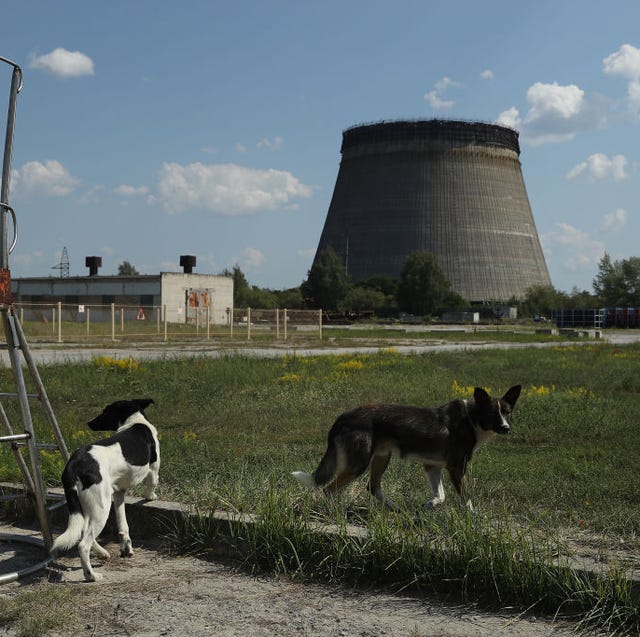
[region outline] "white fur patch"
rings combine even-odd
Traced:
[[[313,474],[301,471],[294,471],[291,475],[309,490],[314,490],[317,486]]]

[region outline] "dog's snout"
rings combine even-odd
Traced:
[[[510,432],[510,425],[506,423],[503,423],[500,428],[500,433],[504,433],[505,434]]]

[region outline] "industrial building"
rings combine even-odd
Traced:
[[[29,314],[40,312],[39,306],[61,302],[66,309],[91,307],[93,320],[108,320],[111,304],[126,308],[127,313],[136,316],[142,310],[141,316],[150,319],[155,312],[161,312],[161,318],[173,323],[185,323],[196,320],[202,322],[207,316],[211,324],[228,324],[233,306],[233,279],[229,276],[192,273],[192,269],[195,264],[195,257],[188,255],[180,257],[184,272],[164,272],[154,275],[103,276],[97,274],[101,263],[101,257],[86,257],[86,264],[90,271],[89,276],[15,278],[11,282],[13,302],[23,308],[25,320],[37,318]]]
[[[342,260],[348,273],[355,282],[375,276],[399,277],[408,256],[414,252],[431,252],[435,257],[453,290],[469,302],[503,302],[524,296],[528,288],[535,285],[551,285],[525,186],[521,168],[518,133],[510,128],[488,123],[441,120],[401,120],[357,126],[343,131],[340,166],[334,191],[316,253],[330,246]]]

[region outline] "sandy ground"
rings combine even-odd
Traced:
[[[179,635],[228,637],[235,636],[412,637],[501,637],[505,636],[522,637],[562,636],[572,634],[570,626],[531,617],[522,618],[508,613],[490,614],[466,607],[447,606],[422,598],[378,592],[359,592],[294,582],[285,578],[257,577],[234,571],[228,564],[187,557],[169,557],[148,547],[138,549],[132,558],[120,559],[117,544],[106,544],[113,558],[97,569],[106,576],[98,583],[84,583],[76,551],[72,551],[33,576],[1,586],[0,596],[10,598],[25,590],[42,591],[42,604],[47,604],[47,594],[51,586],[72,587],[76,603],[61,611],[70,613],[73,622],[62,632],[49,632],[49,636],[114,636],[129,635],[142,637]],[[8,573],[39,561],[42,555],[37,549],[20,543],[0,542],[0,573]],[[16,628],[0,627],[0,634],[14,637],[19,634]],[[14,529],[2,528],[3,532],[14,533]]]

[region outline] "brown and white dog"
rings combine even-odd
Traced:
[[[510,432],[510,417],[521,391],[521,385],[510,387],[502,398],[492,397],[482,388],[475,387],[473,401],[457,399],[436,408],[389,404],[378,404],[361,406],[338,416],[329,432],[327,449],[317,469],[312,473],[297,471],[292,474],[297,480],[310,489],[322,487],[328,493],[334,493],[353,481],[369,469],[370,473],[369,490],[381,503],[395,509],[393,502],[386,498],[381,487],[381,479],[393,455],[417,461],[423,465],[433,496],[426,506],[433,507],[446,500],[442,480],[442,470],[446,468],[456,490],[461,497],[465,497],[464,477],[467,465],[479,447],[498,434]],[[473,510],[470,498],[466,507]]]
[[[127,557],[134,555],[125,513],[125,496],[128,489],[144,481],[146,500],[156,499],[155,489],[157,485],[160,462],[160,454],[157,430],[145,417],[144,410],[155,401],[148,398],[117,401],[107,406],[100,415],[89,421],[88,426],[93,430],[101,431],[106,430],[116,431],[114,435],[79,448],[71,456],[61,476],[69,511],[68,529],[55,539],[51,550],[53,554],[70,549],[77,544],[85,579],[89,581],[95,581],[104,577],[92,569],[89,552],[93,549],[102,559],[109,559],[110,555],[96,540],[106,524],[113,499],[116,521],[120,538],[120,556]]]

